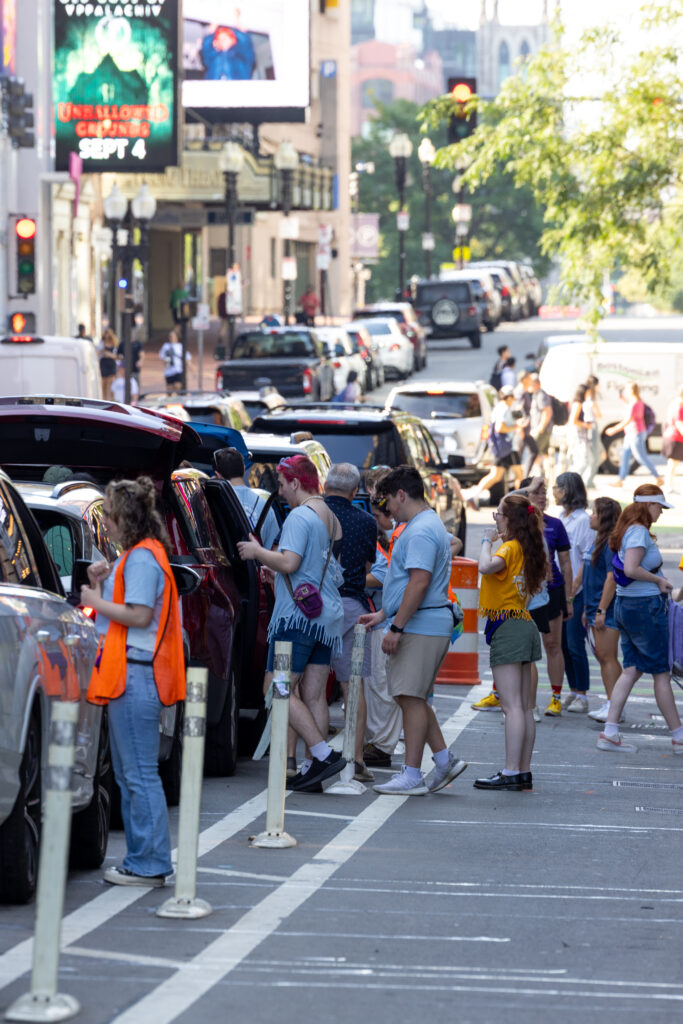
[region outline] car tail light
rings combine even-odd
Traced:
[[[302,382],[302,386],[304,394],[308,395],[312,393],[313,389],[313,376],[311,370],[308,369],[303,372]]]
[[[509,288],[508,290],[507,286],[503,286],[501,293],[503,297],[509,297],[510,293]]]
[[[488,425],[483,425],[481,429],[480,436],[482,442],[488,441],[489,431]]]
[[[87,618],[94,622],[96,620],[97,614],[96,610],[89,606],[84,606],[80,605],[80,610]]]
[[[401,350],[401,346],[397,344],[392,344],[390,347],[390,351],[399,351]]]
[[[476,313],[476,306],[473,305],[468,308],[468,315],[473,317]]]
[[[223,378],[223,374],[221,369],[216,370],[215,387],[217,391],[222,391],[224,387]]]

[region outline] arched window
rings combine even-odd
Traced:
[[[389,80],[376,78],[368,80],[362,83],[361,92],[361,101],[363,109],[374,109],[378,101],[384,104],[389,104],[393,102],[394,96],[394,84]]]
[[[499,88],[503,81],[511,74],[510,57],[510,52],[507,43],[504,41],[500,43],[498,58],[498,80]]]
[[[526,39],[524,39],[520,47],[520,56],[523,61],[527,60],[531,54],[531,50],[529,45]]]

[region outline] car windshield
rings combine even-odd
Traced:
[[[418,285],[416,301],[418,305],[425,303],[433,303],[442,298],[446,298],[459,302],[465,303],[469,301],[469,289],[467,283],[454,281],[448,282],[436,282]]]
[[[300,331],[275,332],[271,333],[256,331],[240,335],[236,340],[232,355],[232,359],[253,359],[277,357],[315,356],[314,342],[308,333]]]
[[[481,416],[481,408],[477,393],[443,392],[432,393],[426,392],[398,392],[392,400],[392,407],[411,413],[424,420],[440,417],[463,418]]]

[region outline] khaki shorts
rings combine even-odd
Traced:
[[[540,636],[537,626],[533,621],[517,618],[508,618],[497,628],[492,638],[490,648],[490,667],[506,664],[523,663],[541,660],[542,656]]]
[[[387,665],[388,690],[392,697],[403,696],[417,697],[426,700],[432,690],[441,666],[449,647],[450,637],[429,636],[407,633],[401,635],[397,652],[388,658]]]

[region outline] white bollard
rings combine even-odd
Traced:
[[[71,819],[71,774],[74,761],[74,742],[79,713],[79,702],[56,702],[52,704],[50,727],[47,776],[40,850],[33,960],[30,992],[18,998],[5,1012],[5,1019],[13,1021],[49,1022],[69,1019],[80,1011],[80,1004],[74,997],[57,991],[61,926],[67,873]]]
[[[362,680],[365,644],[367,636],[365,626],[361,624],[355,624],[351,662],[351,674],[348,686],[342,754],[347,763],[338,779],[325,789],[325,793],[340,795],[360,795],[366,791],[366,786],[353,778],[355,771],[355,749],[360,691]]]
[[[187,671],[187,682],[183,728],[183,751],[178,831],[178,849],[176,871],[175,895],[164,902],[155,913],[157,917],[187,919],[196,919],[209,915],[212,911],[211,905],[203,899],[196,897],[196,884],[199,826],[206,726],[206,710],[208,675],[207,669],[190,667]]]
[[[253,847],[266,848],[285,848],[295,846],[297,841],[284,830],[284,811],[286,780],[287,743],[289,720],[289,705],[291,674],[291,661],[292,643],[276,641],[274,655],[274,673],[272,683],[272,696],[270,746],[266,818],[265,831],[253,837],[250,842]]]

